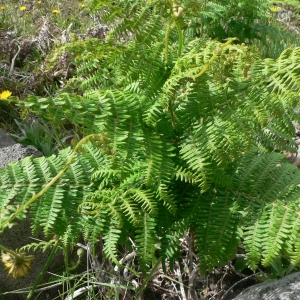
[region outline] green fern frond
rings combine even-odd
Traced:
[[[113,219],[111,221],[106,232],[105,231],[103,235],[104,243],[104,247],[103,249],[106,256],[109,259],[115,263],[120,267],[120,263],[118,262],[117,255],[118,255],[117,248],[118,241],[121,235],[121,231],[122,230],[118,229],[118,224],[115,223]]]
[[[57,242],[55,239],[52,239],[48,241],[41,241],[37,243],[31,243],[24,246],[20,248],[20,251],[25,251],[25,252],[41,250],[44,252],[52,248]]]
[[[159,99],[153,99],[153,103],[151,103],[151,107],[148,107],[150,108],[146,110],[143,116],[144,121],[147,126],[151,126],[156,127],[158,122],[161,120],[163,113],[163,107],[160,102]]]
[[[135,225],[138,223],[139,219],[138,217],[139,213],[138,207],[137,205],[131,198],[123,197],[122,199],[122,203],[120,207],[124,214],[128,219],[129,222]]]
[[[291,251],[290,250],[289,255],[291,259],[291,263],[296,266],[299,265],[300,261],[300,236],[298,231],[299,225],[299,215],[298,213],[297,218],[295,223],[297,226],[297,228],[293,233],[295,232],[295,237],[293,247],[293,251]]]
[[[159,222],[162,223],[159,227],[160,245],[160,253],[163,258],[168,260],[171,264],[174,260],[180,256],[180,240],[186,232],[190,222],[186,219],[181,219],[179,222],[178,218],[172,216],[167,210],[161,209],[158,216],[159,218]]]
[[[181,167],[176,171],[176,173],[175,175],[177,180],[181,180],[180,181],[189,183],[193,185],[196,184],[197,180],[197,178],[195,177],[193,172],[185,168]]]
[[[209,167],[211,165],[209,161],[209,156],[207,156],[205,152],[201,151],[201,145],[196,141],[192,135],[189,140],[185,144],[180,151],[182,157],[186,162],[191,172],[193,172],[195,177],[196,177],[197,183],[201,188],[202,191],[204,192],[208,189],[211,182],[211,171]]]
[[[103,165],[102,168],[94,172],[91,178],[91,179],[93,182],[97,182],[99,185],[100,183],[99,188],[103,188],[110,184],[116,183],[120,181],[120,171],[118,170],[112,169]]]
[[[172,215],[175,215],[177,208],[177,204],[175,199],[174,194],[170,188],[170,187],[164,184],[160,184],[158,188],[157,193],[158,197],[162,200],[164,205],[167,209]]]
[[[254,270],[257,269],[259,262],[260,264],[261,256],[261,243],[263,236],[262,237],[263,232],[260,229],[260,225],[259,220],[255,220],[253,225],[249,226],[248,226],[246,230],[244,230],[244,240],[243,244],[244,244],[247,250],[247,258],[249,267]]]
[[[245,234],[245,239],[244,244],[246,247],[248,264],[252,269],[256,269],[262,256],[262,262],[265,266],[269,266],[284,248],[291,253],[293,252],[291,245],[293,245],[295,241],[295,235],[291,234],[293,231],[294,224],[297,219],[297,214],[292,207],[290,207],[281,202],[274,203],[270,205],[266,206],[262,214],[258,216],[259,218],[254,225],[247,227]]]
[[[300,85],[300,71],[299,67],[300,47],[297,47],[293,49],[286,49],[279,57],[275,62],[269,59],[264,60],[266,64],[265,68],[266,72],[266,76],[271,75],[269,87],[270,88],[284,99],[288,100],[291,105],[296,104],[297,95],[297,91],[299,91]],[[287,97],[286,91],[289,90],[289,97]]]
[[[138,203],[140,203],[142,208],[151,215],[155,215],[157,212],[157,200],[153,192],[151,192],[151,190],[146,191],[139,189],[130,189],[128,194]]]
[[[262,256],[264,265],[270,265],[272,260],[283,250],[283,245],[289,245],[285,248],[290,252],[296,239],[298,229],[295,229],[294,224],[298,218],[298,212],[295,205],[300,196],[300,192],[298,186],[300,178],[299,173],[295,173],[296,168],[288,163],[285,162],[285,158],[278,154],[274,153],[268,155],[264,154],[256,158],[254,156],[252,167],[247,169],[243,168],[245,162],[241,164],[238,170],[236,179],[233,178],[233,182],[240,182],[238,203],[239,210],[244,207],[244,212],[247,212],[245,222],[244,232],[245,236],[244,243],[247,254],[249,266],[255,270]],[[249,190],[246,186],[250,183],[250,179],[252,187],[249,195]]]
[[[210,271],[215,266],[224,264],[235,255],[240,236],[237,229],[239,219],[237,214],[233,211],[231,211],[232,203],[233,199],[227,194],[223,192],[209,193],[204,195],[201,198],[194,216],[196,225],[195,226],[195,245],[199,252],[199,256],[201,260],[201,267],[202,273],[207,267]]]
[[[73,163],[69,166],[69,170],[40,198],[34,203],[31,206],[30,214],[33,221],[32,228],[35,233],[42,227],[46,235],[50,235],[54,233],[58,235],[62,235],[71,219],[76,223],[79,219],[77,208],[85,196],[95,189],[90,183],[90,177],[94,169],[98,168],[98,163],[97,156],[100,162],[100,154],[99,149],[90,145],[83,145],[85,153],[77,157]],[[11,200],[8,195],[12,195],[12,191],[18,191],[14,195],[14,205],[24,205],[33,195],[41,190],[57,175],[67,162],[71,153],[69,149],[62,150],[59,156],[53,156],[46,158],[42,157],[33,159],[32,157],[27,158],[18,163],[12,163],[7,166],[7,172],[1,176],[1,183],[1,193],[6,199]],[[18,216],[25,218],[24,212]],[[7,206],[9,202],[2,209],[7,210]]]
[[[295,167],[287,163],[283,155],[276,153],[257,153],[255,149],[245,155],[237,162],[232,170],[232,187],[224,190],[216,185],[198,197],[198,203],[190,197],[190,202],[186,203],[182,211],[183,215],[188,215],[195,224],[195,241],[202,263],[202,272],[207,268],[211,269],[214,265],[223,264],[234,256],[239,240],[244,236],[244,243],[250,268],[255,269],[262,256],[264,265],[269,265],[282,250],[283,244],[289,244],[288,250],[295,241],[295,235],[290,234],[293,229],[293,223],[297,218],[298,213],[295,207],[295,203],[300,196],[300,190],[297,185],[300,181],[300,174],[295,175]],[[242,228],[244,233],[238,228]]]
[[[119,224],[119,227],[123,222],[123,217],[122,213],[119,209],[119,207],[122,203],[122,198],[123,200],[124,195],[119,195],[118,190],[116,189],[104,189],[94,193],[90,193],[86,198],[84,202],[80,205],[80,209],[83,213],[91,215],[98,215],[101,211],[105,210],[112,220],[114,220],[115,224]]]
[[[94,214],[90,215],[88,214],[89,212],[82,210],[83,213],[80,219],[80,223],[81,232],[83,235],[85,241],[89,241],[92,245],[94,245],[99,242],[99,238],[107,231],[110,225],[111,219],[110,217],[105,210],[98,210],[96,215],[97,217],[94,216]],[[69,238],[67,237],[69,236],[65,235],[62,237],[64,242],[66,237]]]
[[[163,140],[163,138],[158,135],[154,135],[153,131],[146,129],[144,130],[145,144],[145,151],[148,158],[147,161],[148,166],[145,172],[145,181],[147,186],[152,184],[168,182],[171,179],[174,168],[174,164],[170,158],[175,155],[172,153],[174,149],[171,144]]]
[[[45,236],[49,236],[54,230],[54,225],[55,223],[58,219],[58,217],[62,203],[63,200],[66,196],[64,189],[59,186],[56,187],[52,188],[49,189],[49,190],[46,198],[41,198],[41,200],[39,203],[40,207],[41,205],[40,212],[40,221],[39,225],[43,228]],[[63,229],[62,231],[58,231],[59,235],[63,233]],[[65,230],[64,226],[61,227]],[[63,220],[59,220],[60,223]]]
[[[154,233],[156,225],[156,220],[148,215],[149,214],[145,213],[140,217],[140,223],[137,227],[136,232],[136,240],[138,251],[138,259],[140,263],[142,271],[145,272],[148,270],[153,258],[155,250],[156,250],[155,245],[157,239]]]
[[[277,203],[273,203],[271,207],[266,207],[266,209],[270,210],[268,215],[265,219],[263,214],[261,220],[265,222],[261,225],[264,227],[264,235],[262,241],[262,250],[263,248],[262,257],[263,257],[262,262],[266,266],[270,265],[279,254],[285,241],[288,240],[291,244],[294,242],[290,234],[294,223],[296,218],[295,210],[294,209],[279,201]]]
[[[83,132],[85,127],[91,128],[94,132],[98,132],[98,118],[96,112],[101,113],[101,110],[99,106],[99,101],[98,97],[93,97],[93,95],[84,97],[84,98],[78,95],[71,95],[67,93],[62,93],[54,99],[46,98],[40,98],[32,95],[28,97],[27,101],[19,101],[18,105],[25,108],[28,107],[35,113],[47,120],[51,120],[51,122],[55,122],[57,124],[64,124],[68,122],[71,122],[83,128]],[[91,133],[90,129],[88,133]]]

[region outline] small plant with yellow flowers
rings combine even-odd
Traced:
[[[7,90],[5,90],[1,92],[0,95],[0,99],[4,99],[5,100],[9,98],[11,96],[12,92]]]
[[[28,271],[31,269],[31,263],[35,256],[31,255],[25,255],[25,253],[24,252],[14,251],[8,249],[2,245],[0,245],[0,249],[2,249],[3,253],[2,251],[1,259],[5,266],[5,270],[8,274],[8,277],[13,277],[11,278],[17,279],[24,276],[27,276]]]
[[[274,5],[270,7],[271,12],[276,13],[280,10],[279,9],[277,6]]]

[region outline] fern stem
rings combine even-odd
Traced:
[[[200,37],[203,37],[204,31],[204,23],[203,19],[201,19],[200,24]],[[204,0],[204,1],[201,7],[201,11],[205,11],[207,4],[207,0]]]
[[[173,15],[167,26],[167,28],[165,38],[165,58],[167,63],[168,61],[168,49],[169,37],[170,31],[172,24],[176,19],[181,17],[183,13],[183,8],[174,0],[175,1],[170,0],[170,3],[172,7]],[[177,29],[179,38],[178,51],[178,57],[182,56],[181,55],[183,42],[183,36],[180,24],[177,22],[175,22],[176,24]]]
[[[176,23],[179,39],[178,44],[178,57],[180,57],[182,52],[183,40],[183,36],[180,24],[178,22],[174,22]]]
[[[142,285],[139,289],[136,294],[136,297],[134,298],[139,299],[143,291],[146,287],[148,283],[153,276],[157,269],[161,263],[161,258],[162,257],[158,258],[155,264],[152,269],[148,275],[145,279]]]
[[[167,28],[165,36],[165,60],[167,64],[168,61],[168,51],[169,37],[171,26],[174,21],[174,19],[176,18],[172,17],[167,26]]]
[[[59,244],[57,240],[50,254],[46,263],[43,268],[34,284],[31,289],[27,297],[26,296],[26,300],[28,299],[29,300],[33,295],[34,291],[35,291],[37,286],[41,280],[49,266],[57,250]]]
[[[0,244],[0,249],[4,252],[10,253],[12,255],[16,257],[19,256],[15,251],[11,250]]]
[[[173,0],[172,6],[173,10],[173,17],[177,19],[181,17],[183,13],[183,7],[180,6],[179,2]],[[182,56],[181,55],[182,48],[183,42],[183,37],[181,27],[179,23],[179,22],[175,21],[178,33],[179,38],[178,45],[178,57]]]
[[[172,100],[170,98],[169,101],[169,109],[171,118],[172,126],[175,127],[175,118],[172,104]]]
[[[65,165],[58,174],[54,177],[52,179],[41,191],[36,194],[23,205],[18,208],[9,218],[2,223],[0,225],[0,231],[9,223],[14,220],[17,216],[25,210],[34,202],[40,197],[46,193],[50,188],[64,173],[72,162],[78,150],[83,144],[87,143],[90,139],[99,134],[91,134],[81,140],[76,146],[73,152],[70,156],[66,164]]]

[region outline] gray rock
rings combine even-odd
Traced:
[[[14,145],[15,144],[17,143],[7,134],[0,128],[0,148],[2,148]]]
[[[0,148],[0,168],[5,168],[6,165],[11,162],[15,162],[20,160],[28,156],[34,155],[32,156],[37,157],[43,156],[42,155],[42,153],[41,153],[37,150],[33,148],[26,147],[20,144],[14,144],[14,145],[6,147]],[[1,145],[1,140],[0,143]]]
[[[22,145],[17,143],[8,135],[1,129],[0,130],[0,168],[5,168],[5,167],[8,163],[18,161],[28,156],[34,155],[32,156],[38,157],[42,156],[42,153],[35,149],[34,148],[26,147]]]
[[[268,283],[264,283],[252,286],[246,289],[233,300],[300,300],[300,271],[289,275],[279,280],[273,281]]]

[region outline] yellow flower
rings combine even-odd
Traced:
[[[84,8],[85,6],[85,4],[81,4],[81,7]]]
[[[37,1],[38,4],[41,4],[41,1]]]
[[[26,6],[21,6],[20,9],[20,11],[25,11],[26,10]]]
[[[272,6],[271,5],[270,10],[275,13],[278,12],[278,7],[276,6]]]
[[[53,12],[51,13],[58,14],[61,12],[59,10],[55,9],[51,11]]]
[[[7,99],[11,96],[12,92],[8,91],[9,90],[5,90],[1,92],[0,95],[0,99]]]
[[[1,8],[0,6],[1,10],[5,10],[5,6],[1,6]]]
[[[34,258],[34,256],[32,255],[25,255],[25,253],[23,253],[16,251],[10,251],[10,253],[7,253],[3,252],[1,256],[1,259],[5,266],[5,270],[8,274],[8,277],[12,277],[15,279],[17,279],[23,276],[27,276],[28,271],[31,269],[31,262]]]

